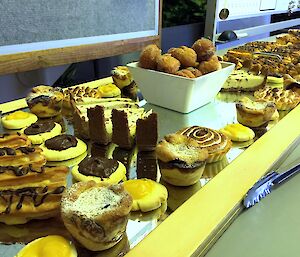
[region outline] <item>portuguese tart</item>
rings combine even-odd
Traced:
[[[120,97],[121,97],[121,92],[120,88],[118,88],[115,84],[111,83],[103,85],[102,85],[98,87],[98,90],[103,98]]]
[[[62,129],[61,125],[52,121],[37,121],[21,131],[30,139],[33,144],[40,144],[47,140],[48,139],[58,135],[61,134]]]
[[[30,146],[31,144],[31,142],[27,136],[18,132],[19,133],[12,133],[0,134],[0,148],[6,147],[13,148]]]
[[[81,140],[72,135],[70,135],[62,134],[46,140],[40,147],[43,151],[43,153],[48,161],[62,161],[71,159],[76,157],[84,153],[87,149],[87,145]]]
[[[56,256],[65,257],[77,257],[77,252],[75,246],[68,240],[61,236],[57,235],[51,235],[36,239],[28,244],[18,252],[18,254],[14,257],[26,257],[30,256],[39,257],[52,257]]]
[[[236,124],[227,124],[224,128],[220,129],[220,131],[233,141],[242,142],[252,140],[255,136],[255,134],[253,130],[249,128],[238,123],[234,123]]]
[[[98,183],[104,182],[111,184],[117,184],[122,180],[126,179],[126,169],[124,165],[120,162],[116,160],[103,157],[98,157],[100,156],[94,157],[89,156],[84,159],[77,165],[72,168],[72,174],[76,181],[87,181],[92,180]]]
[[[4,128],[9,129],[20,129],[28,126],[33,123],[37,121],[38,117],[34,114],[22,111],[15,111],[15,112],[8,114],[1,118],[1,121]]]
[[[36,86],[38,87],[34,87],[26,98],[27,103],[30,110],[30,111],[36,115],[41,118],[53,117],[60,114],[61,113],[64,96],[60,89],[58,88],[53,88],[49,86]]]
[[[192,185],[198,182],[202,175],[208,157],[208,153],[206,149],[202,149],[199,143],[195,140],[184,135],[176,134],[171,134],[165,136],[163,140],[159,142],[156,148],[156,152],[161,173],[163,179],[167,182],[173,185],[180,186],[187,186]]]
[[[230,139],[227,136],[220,132],[209,128],[198,126],[191,126],[193,127],[188,127],[178,131],[177,134],[185,135],[186,136],[197,141],[202,149],[206,149],[208,152],[208,159],[205,161],[208,163],[219,161],[224,158],[227,152],[231,149],[232,143]]]
[[[264,126],[266,126],[271,119],[274,114],[276,110],[276,106],[273,102],[260,100],[254,101],[246,97],[244,97],[240,101],[236,103],[237,118],[238,122],[244,125],[245,126],[253,128]]]
[[[154,210],[162,206],[163,203],[166,202],[168,196],[168,192],[166,188],[162,185],[152,180],[143,178],[145,179],[140,179],[128,180],[123,183],[125,190],[133,197],[132,211],[139,211],[146,212]]]
[[[61,203],[61,216],[66,227],[75,239],[76,239],[86,248],[92,251],[101,251],[112,247],[118,243],[123,238],[132,204],[132,198],[124,189],[123,184],[113,185],[105,185],[99,186],[95,181],[89,181],[87,182],[79,182],[71,186],[63,195]]]
[[[290,110],[296,107],[300,101],[300,96],[296,93],[291,90],[287,90],[279,88],[273,88],[267,87],[256,91],[254,93],[255,98],[261,100],[270,101],[275,103],[277,108],[279,111]]]

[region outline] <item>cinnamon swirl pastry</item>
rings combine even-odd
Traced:
[[[13,148],[22,147],[26,147],[31,145],[31,143],[29,139],[26,135],[19,133],[11,134],[5,133],[7,134],[0,134],[0,148],[6,147]]]
[[[232,145],[232,143],[230,139],[222,133],[212,129],[204,127],[196,126],[191,126],[193,127],[188,127],[178,131],[177,134],[179,134],[184,135],[197,141],[202,149],[207,149],[208,151],[208,156],[207,163],[210,163],[218,161],[222,159],[230,149]]]
[[[95,181],[90,181],[86,182],[79,182],[71,186],[65,193],[62,198],[61,207],[61,213],[64,224],[71,234],[86,248],[93,251],[101,251],[112,247],[118,243],[123,237],[126,227],[130,210],[132,206],[132,198],[124,189],[123,185],[105,185],[99,186]]]

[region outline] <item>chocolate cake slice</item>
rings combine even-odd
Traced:
[[[106,129],[104,111],[104,107],[102,106],[95,106],[94,108],[90,108],[87,110],[88,122],[89,129],[90,139],[96,143],[104,145],[106,145],[110,143],[111,139]]]
[[[159,180],[159,176],[158,165],[157,159],[155,151],[150,151],[146,152],[138,152],[137,159],[137,171],[136,169],[138,179],[142,178],[146,178],[150,179],[154,181],[158,181]]]
[[[157,113],[151,113],[147,115],[146,115],[142,118],[138,119],[136,125],[136,144],[140,152],[141,151],[153,151],[155,148],[157,143],[158,135]]]

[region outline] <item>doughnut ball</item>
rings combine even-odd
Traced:
[[[195,51],[191,48],[184,46],[182,46],[178,48],[173,48],[169,49],[168,53],[172,55],[172,57],[173,57],[180,61],[182,67],[196,67],[197,65],[197,55]]]
[[[180,62],[175,58],[170,55],[172,54],[165,54],[161,56],[160,56],[157,61],[157,69],[160,71],[172,74],[176,74],[180,67]]]
[[[153,44],[146,46],[142,51],[139,60],[139,66],[143,68],[156,70],[155,69],[157,68],[157,60],[161,55],[161,50],[154,44]]]
[[[193,44],[192,48],[197,54],[197,58],[199,62],[202,61],[206,61],[210,59],[215,53],[215,48],[212,41],[208,39],[204,38],[202,38],[198,40]]]

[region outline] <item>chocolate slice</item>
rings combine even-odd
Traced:
[[[113,133],[112,134],[112,142],[116,144],[120,147],[126,149],[128,149],[132,148],[133,144],[130,134],[127,115],[125,111],[114,109],[112,111],[112,112]]]
[[[72,147],[76,147],[78,142],[75,136],[62,134],[64,135],[59,135],[45,141],[45,145],[48,149],[61,151]]]
[[[27,135],[36,135],[42,133],[49,132],[55,127],[55,123],[52,121],[38,121],[32,124],[24,130],[24,133]]]
[[[119,165],[117,161],[115,160],[102,157],[87,157],[79,163],[78,168],[79,173],[83,174],[87,176],[94,176],[102,178],[109,178],[112,173],[116,171]]]
[[[150,115],[142,119],[138,119],[136,125],[136,144],[140,152],[141,151],[153,151],[155,148],[157,143],[158,135],[158,134],[157,113],[151,113]]]
[[[89,108],[87,111],[88,119],[89,119],[88,123],[89,129],[90,139],[96,143],[106,145],[111,141],[106,129],[105,123],[104,108],[105,107],[100,106],[96,106],[93,108]]]
[[[157,181],[158,169],[157,164],[157,160],[155,151],[150,151],[146,152],[139,152],[137,156],[137,178],[146,178],[150,179],[154,181]]]

